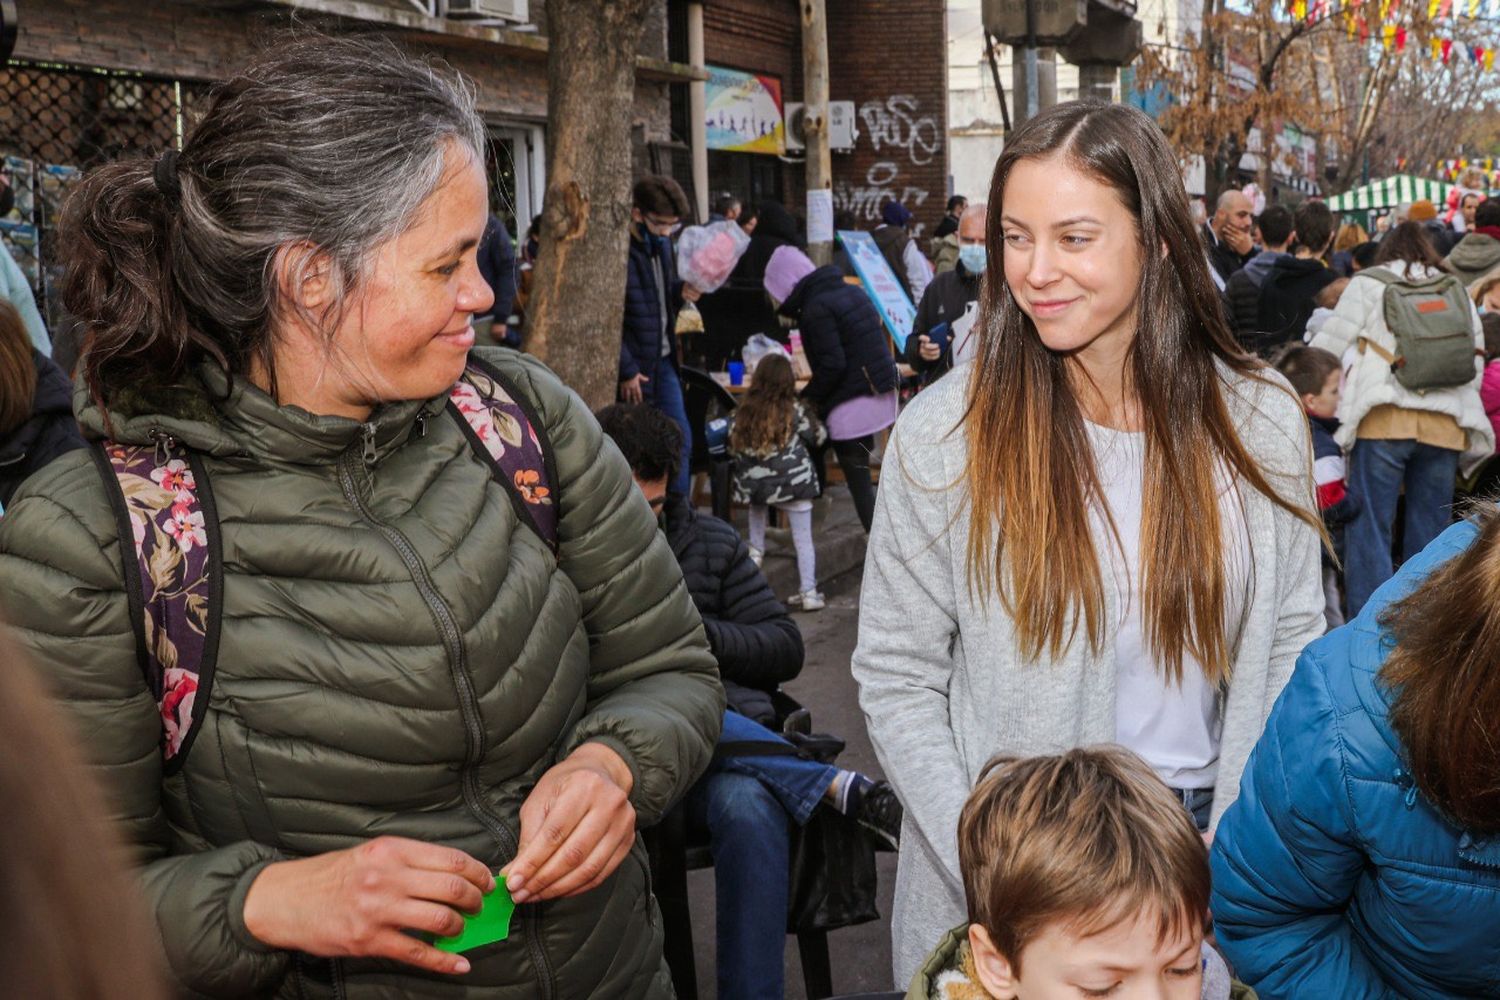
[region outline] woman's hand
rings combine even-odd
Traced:
[[[683,300],[688,303],[695,303],[702,297],[702,292],[694,286],[685,282],[682,288],[681,295]]]
[[[496,880],[487,867],[462,851],[386,835],[349,849],[268,865],[253,881],[244,904],[244,921],[251,934],[268,946],[324,957],[370,957],[397,960],[437,973],[460,974],[469,972],[469,962],[461,956],[445,953],[401,931],[408,929],[452,937],[464,927],[461,912],[476,913],[481,907],[483,894],[493,889]]]
[[[599,743],[584,743],[567,758],[544,773],[520,809],[521,831],[517,857],[501,871],[515,902],[524,903],[575,895],[594,889],[613,873],[634,844],[636,815],[627,798],[633,782],[628,766],[615,751]]]

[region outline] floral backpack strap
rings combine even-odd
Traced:
[[[222,565],[217,518],[208,481],[198,458],[164,433],[152,445],[134,446],[105,441],[94,448],[95,461],[110,488],[124,559],[124,577],[139,663],[160,711],[165,774],[180,771],[207,706],[218,642],[222,588]]]
[[[540,421],[527,398],[500,371],[472,356],[464,373],[450,392],[449,406],[478,456],[491,465],[496,478],[504,485],[520,520],[531,528],[556,555],[558,548],[558,499],[554,486],[557,480],[551,451]]]

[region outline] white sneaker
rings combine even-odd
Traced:
[[[749,544],[748,548],[750,559],[757,567],[763,566],[764,551]]]
[[[826,599],[818,590],[809,590],[794,595],[787,600],[788,607],[800,608],[806,612],[814,612],[826,608]]]

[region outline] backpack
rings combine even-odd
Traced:
[[[105,440],[93,450],[97,466],[108,484],[125,561],[124,578],[139,664],[161,714],[164,775],[179,772],[207,707],[219,641],[223,578],[218,518],[210,482],[200,456],[161,431],[152,432],[153,444],[133,446]],[[471,356],[463,375],[450,391],[447,412],[459,423],[474,452],[506,490],[520,520],[556,553],[558,508],[552,485],[556,480],[551,451],[536,413],[510,380],[489,365]]]
[[[1475,357],[1483,355],[1475,346],[1471,307],[1463,284],[1450,273],[1419,281],[1403,279],[1382,268],[1373,268],[1360,272],[1384,284],[1383,317],[1396,342],[1394,355],[1365,337],[1358,338],[1359,351],[1370,350],[1387,363],[1400,386],[1415,392],[1467,385],[1476,378]]]

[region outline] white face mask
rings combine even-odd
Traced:
[[[959,249],[959,259],[965,270],[972,274],[983,274],[986,268],[987,258],[987,247],[983,244],[962,244]]]

